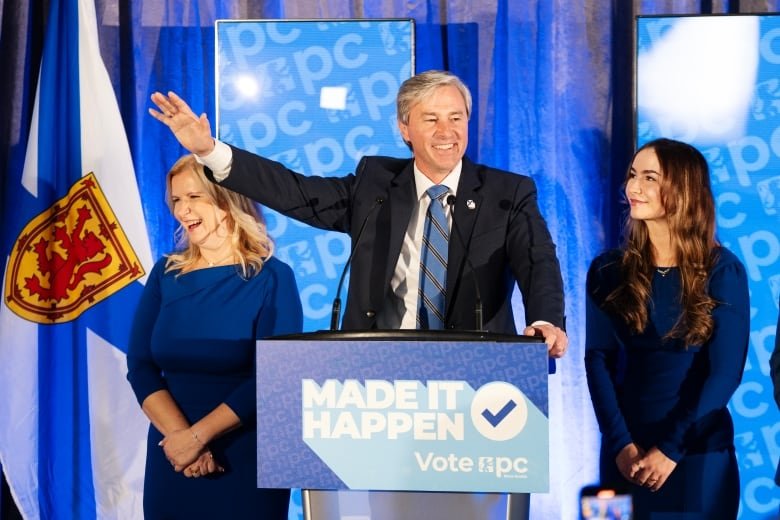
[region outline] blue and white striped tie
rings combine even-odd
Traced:
[[[448,192],[448,187],[443,185],[434,185],[425,192],[431,198],[424,225],[421,252],[419,299],[420,303],[417,322],[418,329],[444,329],[448,251],[449,227],[443,207],[443,198]]]

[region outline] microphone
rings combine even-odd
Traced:
[[[356,251],[365,228],[369,219],[372,214],[385,200],[381,197],[376,197],[374,203],[367,213],[356,236],[352,249],[342,271],[338,285],[335,298],[332,304],[330,330],[334,331],[338,329],[338,324],[341,307],[341,301],[340,294],[347,271],[351,264],[351,262]]]
[[[474,313],[475,319],[475,330],[479,331],[483,331],[483,310],[476,269],[470,260],[468,247],[460,231],[456,221],[454,212],[455,208],[456,198],[454,195],[449,195],[446,200],[451,209],[452,215],[452,226],[464,250],[464,256],[466,263],[474,278],[474,286],[476,297]]]

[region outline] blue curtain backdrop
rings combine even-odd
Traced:
[[[634,16],[643,14],[756,13],[778,11],[780,1],[608,0],[350,0],[96,0],[101,50],[115,89],[130,144],[154,257],[171,249],[174,224],[163,202],[163,175],[182,151],[165,128],[146,115],[152,91],[176,90],[197,110],[214,117],[214,21],[220,19],[333,18],[414,18],[417,25],[416,71],[437,68],[449,69],[466,79],[476,97],[469,155],[473,160],[532,176],[538,185],[540,204],[556,242],[564,276],[571,349],[550,381],[552,472],[551,493],[534,497],[533,518],[576,518],[579,487],[597,481],[598,436],[584,377],[584,280],[588,263],[601,249],[617,244],[621,212],[618,188],[634,145],[632,96]],[[0,176],[19,171],[23,164],[49,2],[38,0],[0,0]],[[777,510],[777,491],[765,490],[760,500]],[[751,511],[743,502],[743,518],[770,518]],[[14,204],[0,188],[4,207]],[[771,407],[771,391],[760,394]]]

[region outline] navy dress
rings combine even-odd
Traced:
[[[245,280],[241,277],[237,266],[222,266],[196,270],[177,277],[175,272],[164,273],[164,259],[157,262],[150,275],[135,317],[128,354],[128,377],[139,403],[156,391],[167,389],[190,422],[194,423],[222,403],[227,404],[241,419],[243,425],[208,444],[215,459],[227,471],[198,478],[188,478],[174,471],[158,444],[163,437],[152,424],[149,429],[144,487],[144,510],[146,519],[201,518],[251,518],[288,519],[289,490],[258,490],[256,484],[256,433],[255,340],[272,335],[300,332],[302,325],[302,309],[293,273],[289,266],[271,257],[258,275]]]
[[[601,482],[630,488],[634,498],[635,519],[736,519],[739,499],[739,475],[734,450],[734,430],[727,404],[740,382],[746,359],[749,335],[749,305],[747,279],[743,265],[729,250],[717,248],[718,260],[709,278],[708,293],[719,303],[712,312],[715,323],[714,333],[706,344],[686,349],[680,340],[662,341],[662,337],[673,327],[680,313],[680,272],[674,267],[665,277],[654,270],[648,326],[641,334],[633,334],[618,317],[603,310],[603,301],[621,281],[618,251],[611,251],[596,258],[590,267],[587,283],[587,332],[585,361],[589,389],[602,436]],[[645,450],[655,447],[678,464],[660,490],[653,492],[625,480],[617,469],[615,458],[622,448],[632,442]]]

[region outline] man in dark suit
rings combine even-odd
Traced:
[[[569,344],[564,327],[564,301],[560,268],[550,234],[538,208],[535,185],[531,178],[472,163],[465,156],[472,102],[470,92],[460,79],[448,72],[428,71],[404,81],[397,96],[397,116],[400,133],[413,152],[414,158],[363,157],[354,174],[339,178],[308,177],[289,170],[281,164],[214,140],[205,113],[198,117],[178,95],[153,93],[152,100],[160,110],[149,109],[150,114],[170,128],[181,144],[206,166],[211,179],[285,215],[320,228],[350,233],[354,251],[343,329],[408,329],[421,328],[421,288],[424,223],[431,204],[441,203],[450,230],[446,266],[442,328],[467,330],[474,328],[477,287],[483,304],[484,330],[515,335],[516,329],[510,299],[515,282],[521,290],[526,316],[523,334],[542,336],[553,359],[564,355]],[[371,518],[425,518],[429,520],[482,517],[486,514],[470,510],[476,505],[467,495],[447,493],[373,493]],[[512,519],[527,518],[529,495],[516,493],[510,497]],[[445,185],[446,193],[434,201],[425,192],[434,185]]]
[[[396,98],[399,131],[414,153],[413,159],[363,157],[354,174],[339,178],[308,177],[288,170],[281,164],[214,140],[205,113],[199,117],[175,93],[151,95],[160,111],[150,109],[151,114],[170,128],[182,145],[203,162],[217,183],[248,196],[266,206],[315,227],[350,233],[355,251],[343,325],[344,329],[369,329],[418,328],[420,269],[423,223],[430,202],[425,189],[440,184],[448,188],[441,200],[451,232],[449,237],[443,329],[474,329],[477,287],[481,296],[485,331],[516,334],[515,322],[511,307],[511,293],[516,282],[521,290],[526,316],[523,334],[543,336],[551,358],[564,355],[569,341],[564,331],[564,302],[560,269],[551,237],[538,208],[534,182],[530,178],[472,163],[465,156],[472,96],[459,78],[447,72],[427,71],[404,81]],[[357,235],[366,225],[358,242]]]

